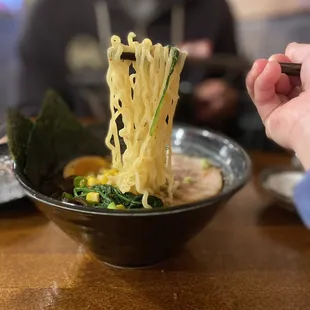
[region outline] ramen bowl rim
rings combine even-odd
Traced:
[[[187,132],[200,136],[210,135],[214,138],[228,141],[240,152],[244,159],[246,166],[244,173],[241,179],[235,180],[227,192],[223,191],[213,197],[208,198],[197,201],[175,206],[159,208],[147,209],[123,210],[113,210],[102,208],[95,208],[80,206],[63,202],[59,200],[49,197],[41,193],[30,187],[29,182],[22,172],[18,170],[14,162],[13,166],[13,170],[16,178],[25,191],[26,195],[35,200],[61,210],[80,213],[87,215],[132,217],[141,216],[155,216],[185,212],[216,204],[229,198],[242,188],[250,179],[252,166],[250,158],[244,149],[235,141],[221,133],[219,133],[209,129],[200,129],[190,126],[174,126],[174,129],[183,129]]]

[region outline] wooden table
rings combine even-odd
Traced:
[[[209,309],[224,310],[228,309],[287,310],[310,309],[310,233],[305,229],[296,215],[271,205],[269,200],[256,190],[253,181],[239,193],[216,215],[211,223],[195,239],[190,242],[182,255],[153,269],[145,270],[126,270],[112,269],[92,258],[81,248],[50,222],[31,205],[10,204],[0,210],[0,309],[7,310],[15,309],[32,310],[46,309],[81,310],[85,309],[146,310],[178,310],[189,309],[202,310]],[[265,167],[288,162],[287,158],[275,155],[253,154],[255,173]]]

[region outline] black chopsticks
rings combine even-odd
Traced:
[[[287,74],[289,76],[300,76],[301,68],[301,64],[295,63],[285,63],[281,62],[280,65],[281,65],[282,73]]]
[[[249,65],[244,63],[245,62],[235,61],[235,63],[233,58],[238,58],[233,56],[232,60],[229,56],[225,59],[223,55],[222,58],[214,57],[209,58],[211,59],[203,60],[192,60],[188,59],[192,64],[196,64],[196,65],[209,67],[211,68],[216,67],[220,67],[229,69],[230,67],[235,70],[239,63],[241,69],[245,70],[243,71],[247,71],[251,68],[250,67]],[[280,62],[282,73],[286,74],[289,76],[300,76],[301,68],[301,64],[295,63],[288,63]],[[123,52],[120,58],[123,60],[133,61],[137,61],[134,53],[130,52]]]
[[[136,58],[134,53],[128,52],[124,52],[122,53],[120,58],[123,60],[136,61]]]

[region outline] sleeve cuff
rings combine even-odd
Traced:
[[[310,229],[310,171],[307,171],[302,181],[295,187],[294,194],[294,199],[296,206],[298,212],[305,226],[309,229]]]

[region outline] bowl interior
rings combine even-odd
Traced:
[[[198,207],[212,204],[230,197],[234,193],[242,187],[249,179],[251,172],[251,163],[249,158],[245,151],[235,142],[221,134],[208,130],[202,130],[190,127],[178,125],[174,127],[172,135],[172,144],[173,152],[186,155],[206,158],[211,161],[214,165],[221,167],[224,179],[224,185],[222,191],[214,197],[206,199],[189,204],[161,209],[143,210],[134,210],[130,211],[99,209],[70,205],[46,196],[32,189],[24,175],[15,167],[15,173],[17,178],[28,194],[37,200],[48,203],[53,206],[90,213],[104,213],[124,215],[134,215],[144,213],[157,213],[179,211],[185,208],[192,207]]]
[[[224,179],[224,186],[221,194],[229,193],[244,184],[249,178],[251,171],[251,164],[248,156],[244,150],[235,142],[221,134],[208,130],[202,130],[184,127],[175,127],[172,136],[172,147],[174,152],[199,157],[206,158],[212,162],[216,166],[220,167],[222,171]]]

